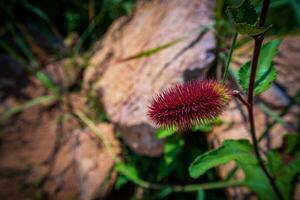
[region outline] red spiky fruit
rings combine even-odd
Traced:
[[[231,98],[231,90],[226,86],[228,85],[221,84],[213,80],[195,80],[182,84],[178,84],[173,87],[164,90],[154,98],[149,108],[148,115],[150,118],[157,126],[170,127],[174,126],[181,130],[185,130],[197,124],[204,124],[213,120],[225,110]]]

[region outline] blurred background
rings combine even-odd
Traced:
[[[152,96],[166,86],[191,79],[211,77],[218,79],[225,64],[234,30],[232,25],[225,12],[227,6],[239,5],[240,0],[193,0],[189,1],[171,0],[64,0],[58,1],[42,0],[0,0],[0,199],[88,199],[248,199],[253,198],[253,193],[242,187],[238,188],[202,190],[196,188],[186,191],[178,186],[215,182],[241,177],[233,165],[212,170],[196,180],[189,177],[188,168],[197,155],[217,146],[226,138],[240,138],[238,131],[244,131],[243,139],[248,137],[245,125],[243,110],[238,108],[238,103],[234,102],[224,116],[209,125],[197,126],[183,134],[174,134],[174,130],[156,129],[146,117],[147,104]],[[300,73],[300,0],[272,0],[267,22],[273,25],[266,38],[267,41],[276,38],[284,39],[274,63],[278,70],[278,78],[268,92],[256,98],[259,133],[270,132],[270,136],[264,138],[261,144],[263,148],[280,147],[282,140],[271,135],[283,135],[288,132],[299,133],[300,123],[299,115]],[[251,57],[252,44],[250,39],[239,36],[232,62],[230,84],[235,88],[235,70]],[[261,7],[261,0],[252,0],[258,11]]]

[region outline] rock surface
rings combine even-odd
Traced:
[[[41,198],[58,199],[76,199],[89,200],[97,198],[103,198],[111,190],[117,174],[113,171],[113,166],[114,162],[107,150],[105,149],[93,132],[81,128],[77,119],[72,116],[70,111],[63,107],[63,103],[61,108],[48,106],[40,104],[27,109],[10,119],[1,131],[0,156],[0,198],[13,200]],[[102,123],[97,125],[98,130],[102,134],[112,143],[115,153],[119,153],[119,144],[114,136],[113,125]],[[27,98],[31,99],[45,94],[45,91],[39,82],[32,80],[23,90]],[[5,102],[0,106],[0,110],[4,110],[8,107],[19,105],[27,100],[16,99],[12,96],[6,98]],[[80,109],[85,106],[85,102],[80,94],[71,94],[70,97],[73,103],[72,108]]]
[[[152,1],[139,1],[135,10],[130,19],[117,20],[113,25],[102,42],[96,46],[94,54],[91,60],[91,64],[84,74],[84,83],[86,90],[95,91],[107,112],[109,119],[119,127],[125,142],[138,153],[150,156],[156,156],[160,154],[162,150],[162,142],[156,139],[154,133],[155,129],[147,117],[147,107],[149,102],[156,93],[176,82],[181,82],[195,78],[201,78],[205,77],[209,68],[215,59],[214,51],[216,47],[216,42],[212,31],[204,31],[205,28],[213,24],[214,6],[214,1],[206,0],[193,0],[185,1],[179,0],[165,1],[156,0]],[[151,55],[148,51],[171,43],[170,47],[162,49]],[[141,52],[145,52],[149,54],[148,56],[138,56]]]

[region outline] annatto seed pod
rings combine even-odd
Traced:
[[[172,127],[174,126],[181,130],[185,130],[192,127],[194,125],[201,124],[205,124],[213,120],[225,110],[228,105],[232,95],[231,90],[225,84],[221,84],[213,80],[195,80],[182,84],[178,84],[173,87],[164,90],[154,98],[149,108],[148,115],[150,118],[156,125],[164,127]]]

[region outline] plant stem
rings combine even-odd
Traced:
[[[102,133],[100,131],[94,122],[87,117],[83,112],[79,110],[75,110],[74,113],[84,124],[88,126],[90,130],[92,130],[98,138],[103,144],[104,146],[107,150],[113,161],[117,162],[116,163],[120,161],[120,160],[113,150],[113,147],[108,138]]]
[[[228,71],[229,67],[233,52],[233,50],[235,46],[238,34],[238,32],[235,32],[234,36],[233,36],[230,50],[227,60],[226,65],[224,71],[224,73],[222,81],[224,83],[226,80],[228,75]]]
[[[184,185],[165,185],[161,184],[151,183],[144,181],[138,184],[141,187],[149,189],[158,190],[169,189],[173,192],[193,192],[201,190],[218,189],[223,188],[236,186],[240,186],[244,184],[244,181],[237,180],[234,180],[230,181],[220,182],[204,183],[200,184]]]
[[[249,104],[246,99],[242,96],[238,90],[233,90],[232,93],[233,97],[234,96],[242,103],[247,107],[249,107]]]
[[[262,44],[264,39],[264,35],[263,34],[254,37],[254,48],[253,55],[251,63],[251,71],[249,84],[248,91],[248,96],[247,100],[249,105],[247,106],[248,110],[249,119],[250,127],[250,131],[254,147],[255,154],[260,166],[267,177],[274,191],[278,198],[278,199],[282,200],[284,199],[274,179],[268,171],[261,157],[259,152],[258,141],[257,139],[255,126],[253,108],[253,98],[255,82],[256,74],[258,63],[259,56]],[[259,20],[258,27],[263,27],[265,24],[267,14],[270,2],[270,0],[264,0]]]
[[[32,107],[33,106],[41,104],[45,104],[48,105],[56,101],[57,100],[54,96],[48,95],[44,95],[46,96],[40,96],[35,98],[28,101],[23,104],[14,106],[8,109],[2,113],[0,115],[0,126],[6,123],[8,119],[9,119],[14,115],[20,112]]]

